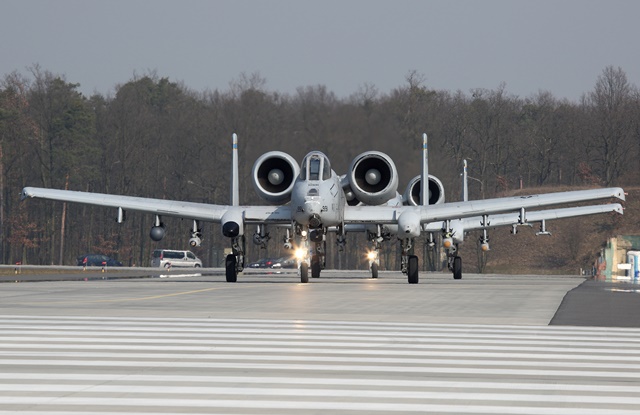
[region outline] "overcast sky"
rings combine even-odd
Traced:
[[[197,91],[228,89],[229,83],[242,74],[258,73],[267,80],[266,89],[291,94],[300,86],[324,85],[340,97],[347,97],[366,84],[372,84],[383,94],[403,85],[410,70],[424,75],[424,85],[433,89],[468,92],[474,88],[496,89],[503,81],[509,93],[525,98],[545,89],[557,97],[578,100],[583,93],[592,90],[598,76],[607,65],[623,68],[632,84],[640,85],[640,1],[630,0],[506,0],[464,1],[392,0],[322,0],[312,1],[290,0],[251,1],[229,0],[100,0],[0,0],[0,76],[16,70],[26,75],[28,67],[38,63],[43,69],[66,77],[67,82],[79,83],[82,93],[113,93],[115,86],[152,71]]]

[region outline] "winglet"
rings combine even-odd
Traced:
[[[231,206],[239,206],[239,177],[238,168],[238,142],[237,134],[233,133],[232,138],[232,171],[231,194]]]
[[[423,132],[423,142],[422,151],[423,155],[422,160],[422,166],[421,189],[421,206],[427,206],[429,201],[428,184],[428,155],[427,138],[427,134]]]
[[[468,184],[467,165],[467,161],[465,158],[463,161],[462,188],[462,201],[468,201]]]

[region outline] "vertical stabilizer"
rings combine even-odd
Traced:
[[[427,133],[423,133],[422,160],[421,186],[421,205],[424,206],[428,205],[429,199],[429,193],[428,162]]]
[[[462,185],[462,201],[468,201],[468,186],[467,165],[467,159],[463,160],[463,164]]]
[[[231,206],[239,206],[239,191],[238,154],[238,139],[236,134],[234,132],[233,136],[232,153],[232,170],[231,193]]]

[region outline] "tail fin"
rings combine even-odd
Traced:
[[[238,159],[238,150],[237,135],[233,132],[232,157],[232,170],[231,193],[231,206],[239,206],[239,196]]]
[[[462,201],[468,201],[468,186],[467,165],[467,159],[463,160],[463,164],[462,185]]]
[[[421,189],[421,206],[427,206],[429,202],[429,191],[428,162],[427,133],[423,133],[423,151],[422,166]]]

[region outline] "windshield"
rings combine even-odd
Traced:
[[[300,176],[304,180],[328,180],[331,176],[331,170],[328,158],[322,152],[312,152],[307,155],[302,162]]]

